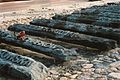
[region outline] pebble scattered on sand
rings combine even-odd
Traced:
[[[54,71],[54,73],[57,73],[57,77],[56,78],[56,74],[51,74],[51,77],[47,77],[50,78],[47,80],[63,80],[61,79],[68,80],[120,80],[120,61],[118,60],[116,60],[116,62],[113,61],[109,63],[109,61],[105,63],[98,63],[102,61],[104,62],[104,56],[103,59],[98,59],[102,56],[103,56],[105,55],[101,55],[95,58],[98,60],[97,64],[92,63],[90,62],[93,62],[94,58],[93,60],[83,60],[83,62],[81,59],[77,59],[76,62],[72,61],[71,62],[71,63],[64,66],[51,67],[50,69]],[[110,57],[112,57],[107,55],[112,54],[110,55],[115,54],[114,51],[119,50],[120,50],[120,49],[117,48],[117,49],[112,50],[108,52],[106,56]],[[115,58],[110,58],[111,60],[113,59],[117,59]],[[80,62],[82,61],[82,63]],[[120,56],[120,53],[119,54]],[[96,66],[97,65],[97,68]]]

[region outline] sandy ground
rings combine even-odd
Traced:
[[[66,3],[79,1],[84,2],[88,1],[86,0],[74,0],[76,1],[72,0],[31,0],[29,1],[22,1],[14,2],[10,2],[0,3],[0,11],[2,12],[11,11],[18,10],[25,9],[34,5],[38,5],[47,4],[51,4],[49,5],[53,4],[58,3],[56,4],[61,3]],[[8,6],[9,6],[9,7],[8,8]]]
[[[108,2],[117,2],[120,0],[105,0],[101,1],[89,2],[86,0],[56,0],[58,1],[54,0],[33,0],[31,1],[26,1],[12,2],[0,3],[0,23],[1,23],[8,20],[11,21],[9,20],[24,18],[29,17],[33,17],[31,18],[38,16],[42,17],[46,17],[47,18],[52,16],[49,16],[55,13],[64,13],[68,14],[72,12],[77,9],[83,8],[95,5],[99,5],[104,4]]]

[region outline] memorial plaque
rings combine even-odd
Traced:
[[[45,66],[41,63],[36,61],[31,58],[19,55],[12,52],[10,52],[6,50],[0,49],[0,74],[5,75],[9,75],[9,77],[14,78],[16,78],[18,80],[42,80],[46,77],[48,70],[46,66]]]

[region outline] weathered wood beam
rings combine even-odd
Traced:
[[[35,19],[37,20],[33,20],[32,22],[29,22],[34,25],[41,26],[46,26],[50,28],[54,28],[59,29],[69,30],[72,31],[86,34],[95,36],[107,38],[112,39],[119,41],[120,41],[120,30],[118,29],[109,28],[98,26],[90,25],[86,24],[82,24],[81,22],[81,24],[69,22],[67,21],[58,20],[46,19]]]
[[[78,23],[83,23],[96,25],[101,26],[111,27],[115,28],[119,28],[120,26],[120,18],[118,17],[112,18],[101,16],[97,16],[91,15],[93,16],[90,15],[86,16],[88,15],[84,15],[78,14],[79,15],[75,14],[77,15],[70,15],[72,16],[66,15],[67,16],[63,15],[64,16],[60,15],[57,15],[52,18],[55,19],[67,21]]]
[[[100,17],[102,18],[102,17],[106,18],[110,18],[112,20],[116,19],[114,20],[120,20],[120,14],[113,13],[105,12],[101,12],[98,14],[83,14],[79,13],[75,14],[72,14],[68,17],[77,17],[81,18],[79,17],[84,18],[96,19]],[[67,15],[66,14],[66,16],[67,16]]]
[[[110,12],[114,10],[107,10],[97,11],[100,9],[93,10],[95,9],[89,9],[91,10],[84,9],[86,10],[76,11],[71,14],[65,15],[56,14],[56,15],[52,17],[54,19],[67,20],[68,17],[72,17],[73,18],[77,17],[78,19],[78,17],[81,18],[79,17],[83,18],[81,17],[85,18],[83,17],[89,18],[93,18],[94,19],[98,18],[98,15],[100,17],[113,18],[120,20],[117,18],[120,18],[120,13],[119,15],[120,12],[116,13],[118,12]],[[117,11],[117,10],[116,9],[116,11]],[[73,19],[73,21],[74,21],[74,20]]]
[[[35,59],[35,60],[39,59],[39,62],[40,60],[43,64],[44,62],[44,65],[49,65],[46,63],[50,62],[48,63],[56,61],[55,60],[55,58],[45,55],[41,53],[36,52],[23,48],[11,45],[3,43],[1,43],[0,46],[1,49],[5,49],[9,51],[13,52],[20,55],[31,57]],[[44,60],[44,61],[43,62],[43,60]]]
[[[93,24],[94,25],[102,26],[116,28],[120,28],[120,19],[115,18],[101,17],[94,17],[90,18],[86,16],[82,17],[84,16],[80,17],[76,17],[72,16],[73,17],[67,17],[67,21],[69,21],[74,22],[72,21],[79,23]]]
[[[120,12],[119,10],[115,9],[114,10],[110,9],[111,10],[107,9],[109,10],[105,9],[99,9],[101,10],[96,9],[92,9],[94,10],[90,9],[89,10],[85,9],[87,10],[81,10],[80,12],[72,13],[75,14],[79,13],[89,15],[90,14],[94,15],[100,13],[100,12],[104,13],[108,13],[119,14]],[[90,12],[90,10],[91,10],[91,11]]]
[[[31,39],[29,38],[24,41],[21,41],[16,38],[16,36],[15,36],[9,32],[8,31],[4,31],[0,30],[0,40],[5,43],[11,44],[19,46],[32,50],[39,52],[43,52],[42,53],[47,55],[50,56],[55,57],[53,58],[60,59],[62,61],[66,61],[71,59],[72,57],[77,55],[77,52],[74,50],[69,49],[62,47],[64,46],[57,45],[50,43],[49,43],[42,41],[34,39]]]
[[[119,15],[120,11],[120,4],[113,4],[111,5],[96,6],[95,6],[87,8],[80,9],[82,10],[80,11],[76,11],[71,14],[67,15],[56,15],[52,18],[54,19],[58,19],[62,20],[75,22],[80,23],[92,24],[102,26],[106,26],[115,28],[119,28],[120,24],[120,13]]]
[[[120,4],[119,3],[117,4],[109,5],[95,6],[90,7],[86,8],[82,8],[81,11],[76,12],[78,13],[81,12],[79,13],[90,14],[94,14],[102,12],[107,12],[114,13],[118,13],[119,15],[120,11]]]
[[[94,15],[101,13],[101,12],[104,13],[110,13],[119,14],[120,12],[120,4],[115,3],[114,5],[106,5],[98,6],[94,6],[86,8],[83,8],[79,11],[75,11],[71,14],[82,14],[91,15],[89,14]],[[59,15],[56,15],[57,18],[58,16]],[[54,17],[55,19],[55,15]],[[68,16],[69,16],[69,15],[68,14]],[[63,17],[64,17],[64,16],[63,15]],[[60,18],[61,17],[59,17],[59,18]]]
[[[39,36],[43,37],[42,36],[51,38],[67,42],[76,44],[83,45],[89,47],[95,48],[103,50],[115,48],[117,44],[117,42],[115,40],[107,39],[99,37],[92,36],[83,34],[80,34],[76,32],[66,31],[63,30],[50,28],[41,26],[28,25],[22,24],[17,24],[10,26],[10,29],[8,30],[19,31],[23,31],[23,30],[27,32],[27,34],[35,35]]]
[[[40,62],[38,62],[33,59],[29,57],[24,56],[16,54],[12,52],[6,51],[8,50],[0,49],[0,74],[7,76],[9,76],[11,78],[15,78],[14,80],[44,80],[48,73],[48,71],[47,67]],[[10,79],[12,80],[14,79]]]

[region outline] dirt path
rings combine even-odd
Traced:
[[[76,2],[77,1],[82,2],[80,1],[85,2],[88,0],[83,1],[85,0],[74,0],[76,1],[72,0],[31,0],[29,1],[22,1],[14,2],[10,2],[0,3],[0,12],[5,12],[12,11],[21,10],[31,7],[33,5],[34,5],[49,4],[47,3],[52,4],[56,4],[61,3],[59,4],[63,3]]]

